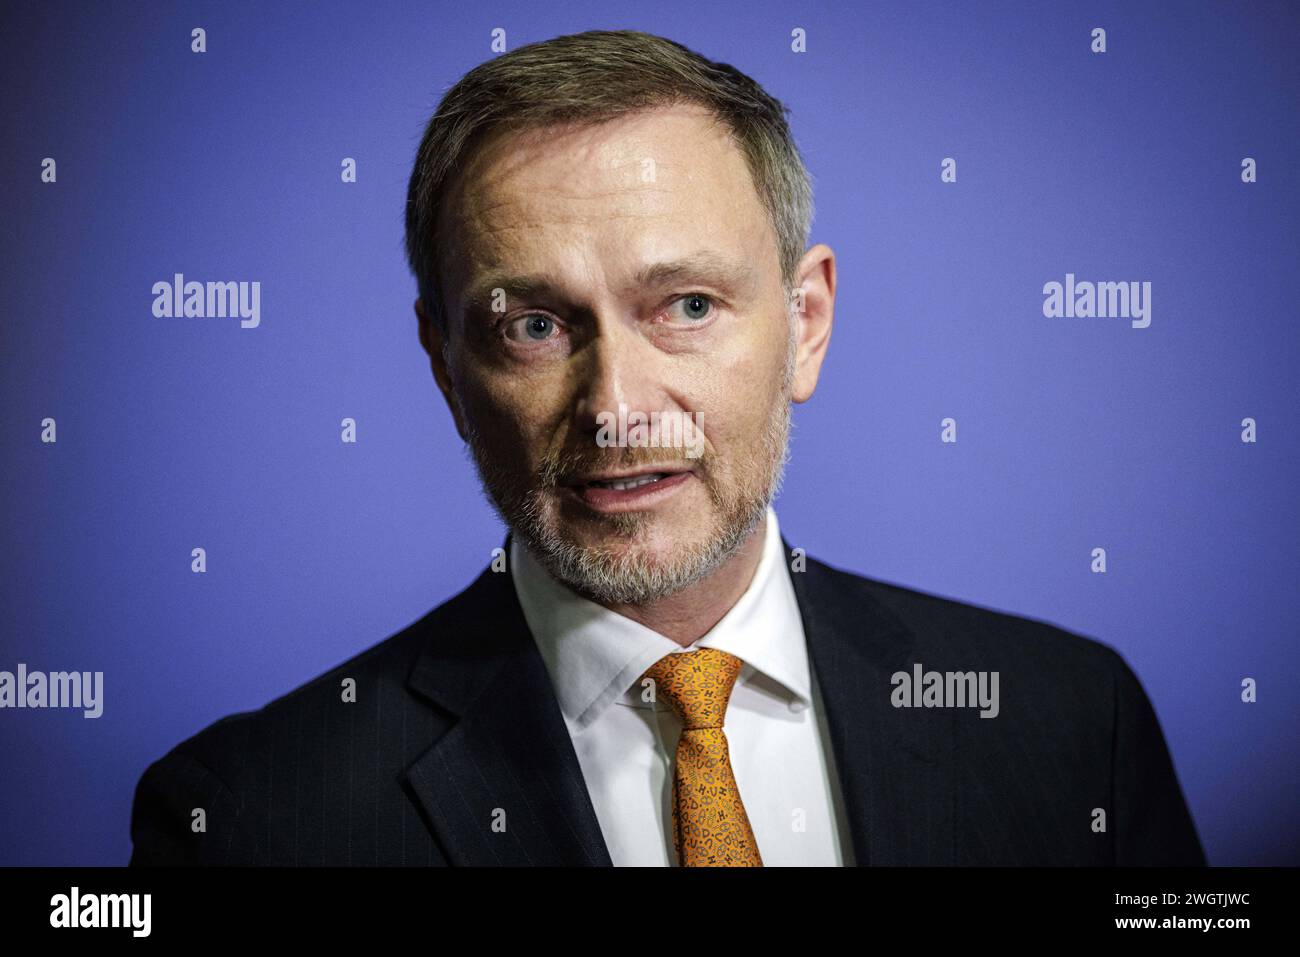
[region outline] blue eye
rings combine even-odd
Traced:
[[[691,294],[680,298],[678,302],[683,303],[683,314],[689,319],[697,321],[707,318],[712,309],[712,303],[708,297],[698,294]]]
[[[523,336],[532,341],[544,341],[550,338],[555,331],[556,327],[555,321],[550,317],[542,314],[531,314],[520,318],[511,323],[510,330],[512,332],[517,329],[521,331]],[[512,334],[511,338],[519,338]]]

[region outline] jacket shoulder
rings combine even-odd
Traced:
[[[483,593],[491,572],[485,571],[469,586],[395,633],[268,702],[259,709],[231,714],[218,720],[176,745],[173,750],[193,754],[198,757],[248,744],[248,736],[255,725],[264,734],[267,726],[286,721],[306,707],[339,700],[349,678],[377,695],[404,689],[409,674],[422,650],[439,639],[457,634],[472,620],[487,613]]]
[[[1111,841],[1103,861],[1117,865],[1203,866],[1205,857],[1162,730],[1149,697],[1126,659],[1109,644],[1043,620],[1014,614],[851,573],[809,559],[809,580],[802,592],[811,603],[839,606],[831,620],[840,623],[847,640],[864,640],[849,627],[856,618],[910,637],[905,658],[929,671],[987,671],[1001,676],[999,721],[954,721],[956,753],[961,755],[958,790],[968,807],[980,810],[982,826],[995,833],[1003,821],[1056,821],[1064,841],[1077,843],[1081,861],[1095,851],[1092,829],[1085,828],[1082,840],[1074,803],[1109,812]],[[1013,825],[996,841],[972,842],[971,854],[983,854],[987,846],[1010,848],[1022,837]],[[1026,849],[1026,860],[1052,860],[1058,851],[1043,847]],[[981,806],[974,796],[997,793],[996,808]],[[1046,808],[1038,798],[1041,793],[1069,796]],[[1026,760],[1036,771],[1028,779],[1019,772]],[[990,767],[1007,770],[990,778]]]
[[[1130,668],[1117,650],[1103,641],[1048,621],[949,597],[844,570],[810,557],[807,564],[818,584],[809,591],[810,601],[841,603],[846,611],[885,617],[914,635],[916,656],[963,657],[984,662],[1004,661],[1051,671],[1066,680],[1078,680],[1081,669],[1095,677],[1117,678]]]
[[[395,775],[418,754],[405,752],[405,735],[392,733],[409,720],[413,726],[428,727],[430,707],[407,690],[407,679],[425,647],[457,636],[470,620],[488,613],[485,591],[498,586],[485,581],[486,571],[473,584],[397,632],[260,707],[223,716],[178,743],[145,769],[136,787],[132,810],[133,864],[257,864],[265,852],[262,823],[274,792],[276,767],[292,763],[294,774],[323,780],[335,771],[341,743],[368,741],[371,765],[382,774]],[[193,841],[190,827],[196,808],[203,811],[212,837]],[[412,735],[410,748],[427,747],[427,740]]]

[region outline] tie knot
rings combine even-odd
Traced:
[[[742,659],[718,649],[702,648],[693,651],[667,654],[642,675],[654,680],[656,696],[662,696],[682,720],[684,729],[721,728],[735,680],[743,666]]]

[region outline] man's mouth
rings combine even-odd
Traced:
[[[659,500],[670,494],[694,475],[693,469],[676,471],[643,471],[632,473],[596,473],[573,476],[562,484],[588,507],[600,512],[611,513],[645,509],[658,504]]]

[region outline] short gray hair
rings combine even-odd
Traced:
[[[407,258],[427,310],[446,341],[448,323],[438,271],[437,224],[447,185],[475,147],[491,133],[503,129],[525,130],[563,122],[598,123],[639,110],[685,102],[704,105],[726,124],[747,161],[758,195],[769,215],[777,237],[783,285],[792,288],[796,266],[807,246],[813,213],[812,182],[786,122],[787,108],[749,77],[729,65],[708,60],[676,42],[640,31],[588,31],[526,45],[483,63],[468,72],[445,94],[424,133],[409,183],[405,219]]]

